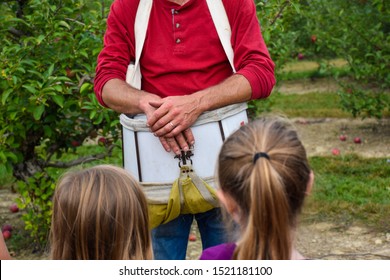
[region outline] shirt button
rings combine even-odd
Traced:
[[[182,41],[179,39],[180,38],[176,39],[176,43],[178,44]]]
[[[176,23],[176,28],[179,28],[180,27],[180,23]]]

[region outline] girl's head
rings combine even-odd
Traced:
[[[224,143],[219,155],[217,173],[220,189],[221,200],[227,210],[241,225],[241,237],[238,241],[234,257],[238,259],[290,259],[291,255],[292,241],[291,233],[296,224],[296,218],[302,207],[305,195],[313,180],[313,176],[307,160],[306,152],[293,126],[284,118],[275,116],[259,118],[242,127],[230,136]]]
[[[80,171],[69,172],[60,179],[53,198],[53,211],[50,238],[52,259],[148,259],[152,258],[151,244],[148,223],[148,213],[146,199],[138,182],[122,168],[108,165],[100,165]]]

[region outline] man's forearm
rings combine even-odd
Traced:
[[[237,74],[233,75],[224,81],[219,84],[201,91],[194,93],[199,99],[199,107],[202,112],[217,109],[229,105],[249,101],[251,97],[252,91],[249,81],[242,75]]]
[[[149,101],[151,100],[160,99],[155,95],[151,94],[144,91],[133,88],[124,81],[119,79],[112,79],[107,82],[104,86],[102,90],[102,98],[105,104],[110,108],[119,113],[133,114],[146,113]]]

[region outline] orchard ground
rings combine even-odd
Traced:
[[[297,245],[299,249],[306,257],[316,259],[390,259],[390,228],[385,231],[379,231],[357,222],[350,222],[346,223],[322,220],[314,220],[310,218],[313,213],[304,212],[297,231]],[[295,118],[293,120],[300,134],[309,156],[332,156],[332,148],[338,148],[341,156],[352,153],[368,158],[375,157],[390,159],[390,119],[384,119],[379,122],[374,119],[343,119],[323,118],[317,119]],[[0,225],[11,224],[14,228],[12,237],[6,243],[17,242],[23,245],[23,240],[26,236],[21,219],[21,212],[13,213],[8,209],[17,195],[8,187],[0,186]],[[317,91],[334,91],[336,85],[325,79],[316,82],[300,83],[288,82],[278,90],[286,94],[297,92],[301,93]],[[198,259],[202,249],[198,231],[194,222],[191,232],[196,237],[194,241],[189,241],[187,253],[187,259]],[[38,254],[26,242],[23,250],[13,251],[10,245],[11,253],[15,259],[45,259],[46,255]],[[342,133],[348,136],[346,141],[340,141],[339,137]],[[360,137],[362,141],[359,145],[352,141],[356,137]]]

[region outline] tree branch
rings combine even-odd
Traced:
[[[79,21],[75,19],[69,18],[65,18],[65,20],[69,21],[74,22],[80,25],[85,26],[85,23]]]
[[[16,37],[18,37],[19,38],[23,36],[24,34],[22,31],[18,30],[13,27],[12,27],[8,29],[8,32],[15,36]]]
[[[84,83],[85,82],[92,82],[93,80],[90,75],[86,74],[82,76],[79,82],[78,86],[79,90]]]
[[[281,15],[285,8],[290,4],[291,4],[290,1],[285,1],[281,7],[278,13],[275,17],[271,22],[270,25],[272,26]]]
[[[66,162],[49,162],[44,164],[44,168],[48,167],[63,168],[68,168],[82,164],[83,164],[94,161],[99,159],[103,159],[108,156],[111,156],[112,154],[113,149],[119,145],[111,144],[108,148],[106,153],[103,153],[82,157],[72,161]]]

